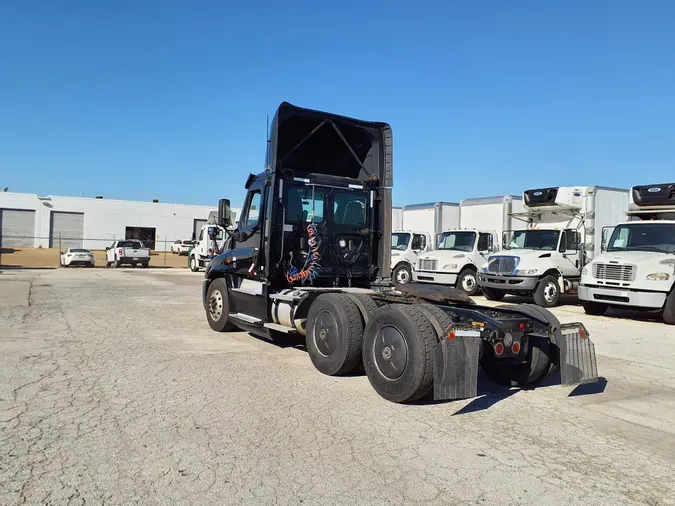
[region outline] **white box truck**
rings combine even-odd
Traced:
[[[392,207],[392,223],[391,230],[403,230],[403,207]]]
[[[490,255],[479,271],[478,281],[486,298],[497,301],[502,299],[507,294],[533,297],[536,304],[545,307],[551,307],[557,304],[562,293],[576,294],[579,287],[582,269],[601,249],[601,233],[595,233],[604,227],[615,225],[622,220],[628,200],[628,190],[596,186],[578,186],[574,187],[554,187],[526,190],[523,196],[524,212],[511,214],[527,225],[519,230],[504,231],[503,249],[500,253]]]
[[[412,279],[420,254],[432,250],[435,246],[438,238],[443,230],[457,227],[459,223],[459,203],[435,202],[404,206],[402,210],[402,225],[400,229],[393,228],[392,241],[391,264],[392,280],[395,285],[401,285],[409,283]]]
[[[671,325],[675,324],[675,298],[673,287],[675,280],[675,183],[632,186],[627,214],[629,220],[610,229],[603,230],[603,252],[583,268],[579,296],[587,314],[602,316],[610,306],[662,312],[664,322]]]
[[[522,197],[508,195],[496,197],[466,199],[460,202],[460,213],[459,228],[442,232],[435,250],[420,256],[413,277],[415,281],[448,285],[464,290],[468,295],[475,295],[479,288],[477,277],[478,268],[486,261],[489,254],[500,250],[502,231],[512,229],[512,214],[523,211]]]

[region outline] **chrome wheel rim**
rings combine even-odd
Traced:
[[[466,274],[462,279],[462,287],[464,291],[469,292],[473,291],[476,285],[476,281],[475,277],[471,274]]]
[[[399,284],[407,284],[410,280],[410,275],[406,268],[405,270],[403,267],[403,269],[399,269],[396,275],[396,279]]]
[[[558,290],[556,284],[552,282],[548,282],[545,286],[543,292],[544,298],[548,303],[552,303],[556,301]]]
[[[223,310],[223,298],[222,293],[218,290],[214,290],[211,294],[209,298],[209,313],[211,317],[214,321],[217,321],[221,318]]]

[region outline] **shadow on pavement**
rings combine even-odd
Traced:
[[[606,388],[608,382],[606,378],[600,377],[598,381],[594,383],[582,384],[577,386],[568,396],[569,397],[581,396],[590,395],[600,394],[604,392]]]

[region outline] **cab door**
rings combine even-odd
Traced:
[[[260,270],[258,262],[262,256],[260,252],[262,241],[265,194],[266,187],[264,177],[253,182],[249,189],[238,225],[235,234],[235,246],[232,253],[232,268],[234,273],[245,278],[259,279]]]
[[[579,245],[580,233],[574,229],[564,229],[561,235],[558,252],[562,254],[562,260],[560,263],[561,270],[564,276],[580,276],[581,267]]]

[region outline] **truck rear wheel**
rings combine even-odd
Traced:
[[[317,369],[324,374],[331,376],[349,373],[357,366],[360,359],[364,325],[361,314],[357,306],[346,294],[336,293],[329,293],[318,296],[311,305],[308,312],[306,331],[306,345],[310,358]]]
[[[206,300],[207,302],[207,317],[210,327],[214,330],[219,332],[232,331],[236,327],[229,321],[229,297],[227,284],[224,279],[219,278],[212,281],[208,287]]]
[[[505,293],[501,290],[487,287],[483,287],[482,290],[483,294],[487,300],[494,301],[500,301],[504,299]]]
[[[557,278],[549,274],[539,281],[533,295],[534,301],[538,306],[547,307],[553,307],[557,305],[560,295],[560,289]]]
[[[356,298],[362,306],[361,310],[365,310],[366,314],[362,316],[364,324],[364,328],[367,323],[374,315],[378,308],[381,307],[381,303],[377,301],[370,296],[365,294],[350,294],[350,298]],[[362,357],[360,357],[357,366],[355,367],[355,371],[362,374],[365,373]]]
[[[582,305],[586,314],[597,316],[601,316],[605,314],[608,309],[608,305],[600,303],[589,301],[582,301]]]
[[[534,383],[538,381],[548,374],[554,374],[558,372],[558,366],[557,351],[551,343],[541,338],[530,337],[527,355],[524,362],[515,362],[510,359],[499,359],[495,357],[493,348],[488,342],[484,343],[483,356],[481,367],[488,376],[498,383],[510,386],[521,386]],[[499,306],[519,311],[529,316],[543,320],[552,325],[560,324],[559,320],[549,311],[538,306],[529,304],[516,306]]]
[[[366,373],[371,384],[378,394],[389,401],[401,403],[410,402],[421,398],[428,394],[433,384],[433,366],[437,343],[437,338],[432,325],[421,310],[413,305],[392,304],[379,308],[364,330],[363,357]]]

